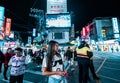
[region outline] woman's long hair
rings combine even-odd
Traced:
[[[47,51],[47,70],[50,71],[51,71],[52,65],[53,60],[52,62],[53,58],[54,55],[60,56],[61,55],[57,52],[55,52],[54,48],[56,43],[57,44],[59,43],[53,40],[52,39],[49,43]]]

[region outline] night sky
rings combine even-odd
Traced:
[[[68,11],[73,11],[74,13],[73,17],[73,21],[75,25],[75,29],[76,31],[78,30],[80,31],[82,27],[86,26],[89,23],[96,17],[116,17],[120,18],[120,9],[118,0],[68,0],[67,4],[68,6]],[[5,12],[5,16],[7,17],[11,17],[12,19],[12,29],[14,30],[18,30],[23,32],[26,31],[32,30],[32,28],[29,27],[33,27],[34,28],[36,26],[36,22],[35,19],[29,16],[31,6],[32,7],[36,7],[42,9],[46,11],[46,0],[0,0],[0,6],[4,6],[6,8]]]

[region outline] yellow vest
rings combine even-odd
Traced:
[[[89,48],[85,46],[85,47],[78,49],[80,48],[76,48],[77,55],[78,54],[82,54],[86,56],[87,56],[87,51],[91,51],[90,48]],[[93,59],[93,57],[89,58],[92,59]]]
[[[81,48],[79,49],[78,47],[76,50],[78,55],[79,54],[87,55],[87,51],[91,51],[90,48],[86,47]]]

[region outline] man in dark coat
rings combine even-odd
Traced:
[[[2,69],[2,64],[4,61],[4,55],[0,49],[0,73]]]
[[[65,57],[69,62],[73,56],[73,53],[70,47],[68,46],[67,50],[65,54]]]

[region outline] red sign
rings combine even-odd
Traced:
[[[86,29],[89,34],[90,30],[90,26],[88,26],[90,25],[86,26]]]
[[[10,36],[11,24],[11,18],[6,18],[6,22],[5,29],[5,34],[6,36]]]
[[[82,30],[82,36],[85,37],[87,36],[87,32],[85,27],[83,27]]]

